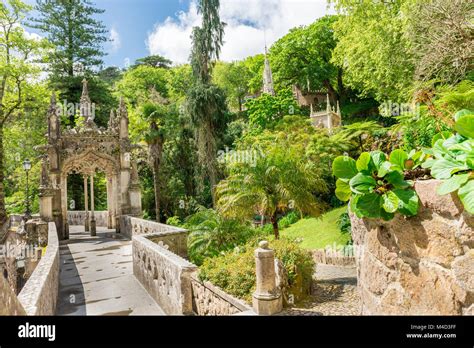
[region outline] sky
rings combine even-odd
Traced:
[[[97,7],[106,11],[97,17],[103,21],[108,31],[109,42],[104,44],[104,52],[108,54],[104,58],[105,66],[126,67],[138,58],[153,54],[160,54],[178,64],[188,62],[191,45],[191,37],[192,28],[200,24],[200,17],[197,13],[196,0],[93,0]],[[291,28],[312,23],[318,18],[335,12],[327,4],[326,0],[221,0],[221,19],[228,24],[225,29],[224,44],[220,58],[225,61],[239,60],[248,56],[264,52],[265,41],[268,46],[287,33]],[[32,5],[35,0],[27,0]]]

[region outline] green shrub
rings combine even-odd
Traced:
[[[412,158],[416,153],[407,154],[402,150],[394,150],[389,157],[381,151],[363,152],[357,161],[347,156],[338,156],[333,163],[333,173],[338,179],[336,183],[336,196],[343,201],[351,200],[350,206],[352,211],[359,217],[378,218],[389,220],[394,217],[394,213],[398,212],[406,216],[412,216],[417,214],[419,202],[418,196],[412,187],[413,183],[404,180],[404,171],[413,169],[414,165],[419,165],[421,153],[416,156],[416,162]]]
[[[169,217],[166,221],[166,224],[169,225],[174,226],[178,226],[178,227],[182,225],[180,218],[177,216],[171,216],[173,217]]]
[[[251,302],[253,292],[255,291],[256,278],[255,273],[255,260],[254,251],[258,245],[258,239],[255,240],[222,255],[214,258],[206,259],[200,268],[199,277],[202,280],[207,280],[231,294],[248,302]],[[287,283],[284,287],[283,291],[285,298],[292,294],[296,301],[303,299],[310,291],[312,277],[314,270],[314,262],[310,253],[302,248],[296,243],[287,239],[275,240],[270,242],[270,248],[274,249],[276,257],[282,262],[286,271],[288,279]]]
[[[282,229],[286,228],[295,223],[300,219],[300,217],[296,212],[292,211],[285,216],[279,220],[278,224],[280,229]]]
[[[337,225],[341,232],[346,233],[350,233],[351,231],[351,223],[348,212],[346,209],[338,218],[337,221]]]
[[[225,219],[212,209],[201,209],[200,211],[187,218],[183,227],[190,231],[188,239],[188,252],[190,260],[197,265],[201,265],[205,258],[214,257],[226,251],[231,250],[237,246],[247,243],[250,239],[258,235],[260,231],[233,219]]]
[[[437,194],[444,195],[453,192],[457,193],[465,208],[469,213],[474,214],[474,113],[468,110],[461,110],[454,115],[456,135],[450,132],[442,132],[436,135],[432,141],[432,148],[424,150],[426,154],[433,157],[426,160],[422,166],[431,170],[431,175],[437,179],[444,180],[443,184],[438,187]]]

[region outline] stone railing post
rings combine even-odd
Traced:
[[[258,248],[255,250],[256,268],[256,290],[253,295],[253,307],[255,312],[259,315],[272,315],[281,312],[282,308],[282,298],[281,293],[277,287],[276,282],[276,278],[274,256],[274,251],[268,247],[268,241],[261,241]]]

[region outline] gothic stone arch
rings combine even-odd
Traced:
[[[43,154],[42,170],[40,192],[40,215],[46,221],[55,221],[58,229],[58,233],[61,239],[68,239],[67,216],[67,176],[71,173],[83,174],[86,178],[97,171],[101,171],[105,173],[107,180],[107,197],[109,220],[109,227],[118,229],[120,215],[127,215],[140,216],[142,211],[141,206],[141,195],[135,161],[131,160],[131,150],[133,146],[130,142],[128,128],[128,114],[122,98],[118,109],[111,112],[108,127],[104,128],[97,127],[93,120],[93,105],[88,95],[87,81],[83,80],[83,90],[80,102],[80,113],[85,125],[61,130],[59,118],[61,111],[57,104],[53,93],[48,113],[48,142],[46,146],[39,147]]]

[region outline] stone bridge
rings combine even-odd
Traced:
[[[187,230],[130,216],[122,216],[117,230],[107,228],[107,218],[101,219],[100,215],[108,212],[98,212],[96,236],[91,236],[90,232],[85,231],[84,224],[79,225],[81,213],[68,211],[69,239],[59,240],[55,222],[46,223],[39,219],[31,220],[27,223],[34,226],[36,238],[47,238],[47,247],[35,269],[17,297],[4,279],[0,276],[0,301],[3,305],[0,314],[55,315],[224,315],[255,314],[248,304],[226,293],[208,282],[201,282],[197,276],[198,267],[187,260]]]

